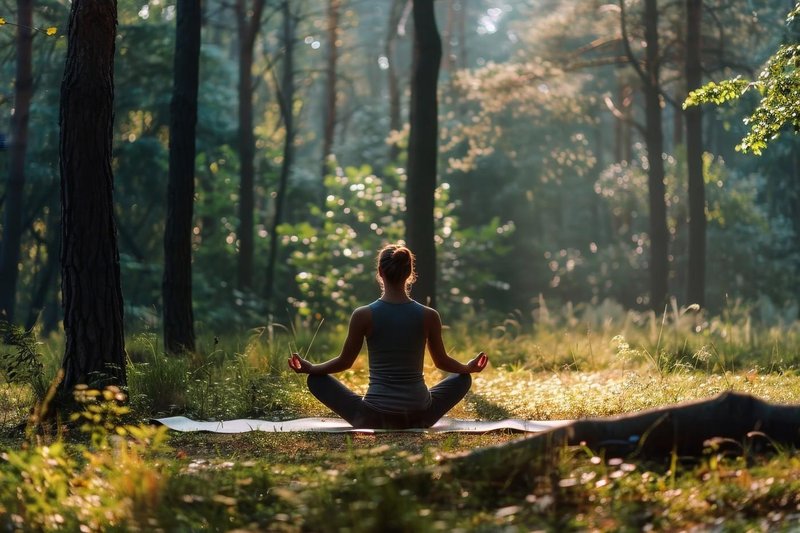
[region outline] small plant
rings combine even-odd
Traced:
[[[28,330],[4,321],[0,321],[0,374],[4,375],[7,382],[10,383],[30,386],[37,401],[42,400],[47,392],[47,384],[44,379],[43,365],[41,361],[41,355],[38,350],[40,344],[33,329]]]

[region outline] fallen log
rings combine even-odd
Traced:
[[[765,444],[800,446],[800,405],[783,405],[766,402],[750,395],[732,392],[727,392],[710,399],[667,406],[641,412],[610,417],[580,420],[512,442],[484,448],[444,459],[434,472],[435,477],[444,475],[460,479],[477,477],[485,479],[509,478],[520,472],[530,471],[533,465],[545,461],[552,451],[565,446],[584,445],[595,451],[607,450],[606,456],[667,457],[674,453],[680,456],[699,456],[711,444],[722,440],[740,443],[743,451],[751,444],[761,446]]]

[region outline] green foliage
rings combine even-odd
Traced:
[[[369,302],[376,297],[373,259],[383,244],[400,241],[404,235],[405,199],[400,189],[405,181],[405,174],[388,171],[384,179],[374,175],[370,167],[365,165],[361,167],[336,168],[334,173],[326,178],[327,195],[325,212],[315,206],[310,207],[306,220],[293,224],[285,224],[280,229],[283,245],[292,250],[289,263],[296,273],[295,278],[301,297],[288,300],[302,316],[313,316],[345,321],[355,307]],[[507,238],[514,230],[514,223],[501,224],[498,217],[486,224],[460,231],[454,211],[456,204],[450,200],[449,183],[443,183],[436,189],[435,219],[441,302],[446,310],[454,312],[472,303],[488,282],[496,282],[486,268],[511,252]],[[500,290],[508,290],[500,283]]]
[[[47,385],[44,379],[43,365],[39,351],[40,342],[38,341],[36,332],[32,329],[27,331],[23,328],[0,320],[0,372],[8,383],[29,385],[37,400],[43,399],[47,389]]]
[[[754,88],[760,93],[760,100],[752,114],[743,120],[749,130],[736,148],[744,153],[751,152],[758,156],[778,136],[785,126],[791,126],[795,133],[800,129],[800,74],[798,67],[800,63],[800,44],[784,44],[768,59],[757,79],[752,81],[743,80],[739,77],[717,83],[711,82],[689,94],[683,105],[684,108],[705,103],[719,104],[741,98],[750,88]],[[799,2],[787,17],[787,24],[792,23],[800,9]]]
[[[738,76],[729,80],[725,80],[718,82],[710,82],[701,88],[691,91],[683,104],[684,109],[691,106],[707,103],[721,104],[740,97],[751,87],[751,83]]]
[[[59,440],[48,445],[33,442],[19,450],[5,451],[0,458],[0,520],[8,528],[28,530],[35,529],[100,530],[126,519],[132,524],[145,524],[149,515],[155,514],[160,495],[152,492],[160,489],[161,469],[146,461],[165,449],[166,431],[163,427],[121,425],[119,419],[128,411],[122,404],[124,396],[119,389],[111,388],[100,391],[81,388],[75,398],[86,407],[73,418],[82,422],[81,429],[91,437],[89,445],[76,444],[81,461],[65,442]]]

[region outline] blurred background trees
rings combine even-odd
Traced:
[[[646,0],[436,0],[433,5],[442,51],[438,77],[438,114],[438,140],[433,211],[437,303],[449,316],[501,317],[518,309],[526,317],[542,301],[592,305],[609,298],[627,307],[660,309],[671,296],[681,305],[700,303],[716,314],[737,303],[783,309],[782,316],[796,317],[800,260],[800,146],[791,131],[773,140],[759,158],[734,150],[748,128],[742,121],[759,97],[747,92],[736,105],[685,112],[681,106],[690,89],[709,81],[741,75],[752,79],[779,45],[797,44],[797,30],[784,19],[792,6],[784,0],[688,0],[681,2]],[[375,297],[373,254],[385,242],[407,238],[408,188],[415,166],[408,158],[413,70],[414,2],[401,0],[354,1],[205,0],[202,7],[191,261],[193,309],[197,331],[225,331],[295,318],[339,320],[355,305]],[[162,319],[170,123],[178,8],[174,0],[119,0],[116,52],[114,148],[115,202],[126,327],[159,329]],[[3,275],[0,284],[13,295],[14,321],[56,330],[62,320],[59,271],[58,108],[67,38],[34,32],[30,47],[32,86],[23,182],[13,161],[22,139],[18,130],[26,105],[19,91],[17,27],[0,25],[0,197],[2,247],[18,249],[16,277]],[[36,0],[31,26],[67,28],[68,1]],[[23,23],[24,11],[6,2],[0,18]]]

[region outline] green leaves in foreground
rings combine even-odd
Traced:
[[[750,128],[736,149],[745,153],[751,152],[759,156],[772,140],[776,138],[785,125],[791,125],[796,134],[800,129],[800,77],[797,72],[800,61],[800,44],[790,44],[781,46],[766,63],[757,80],[749,81],[739,77],[719,82],[711,82],[700,88],[690,92],[683,105],[684,110],[688,107],[705,103],[721,104],[739,98],[753,87],[760,93],[761,99],[752,114],[743,121]],[[787,18],[787,23],[791,23],[800,11],[799,1]]]

